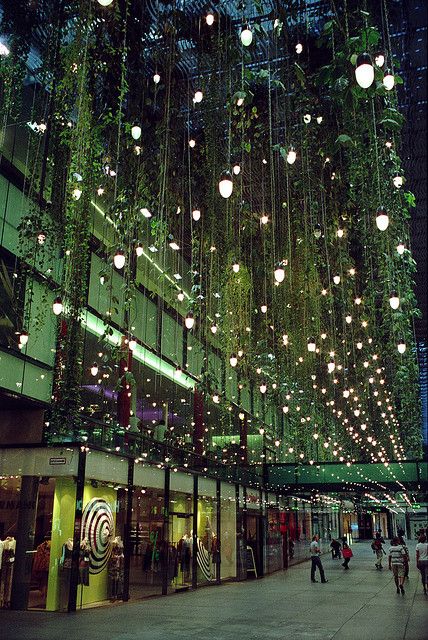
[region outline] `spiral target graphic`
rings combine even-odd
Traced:
[[[110,505],[106,500],[99,498],[92,498],[85,506],[82,516],[82,539],[87,538],[90,544],[90,561],[89,570],[91,574],[98,574],[103,570],[109,559],[111,551],[111,542],[114,536],[114,524],[113,513]]]

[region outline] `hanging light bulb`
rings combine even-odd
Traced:
[[[307,344],[307,348],[308,352],[315,352],[316,348],[316,345],[315,340],[312,336],[310,339],[309,337]]]
[[[43,245],[45,242],[47,237],[45,232],[43,231],[39,231],[36,236],[37,242],[39,245]]]
[[[78,200],[79,200],[82,194],[82,190],[77,187],[74,190],[73,188],[72,195],[73,199],[77,201]]]
[[[333,278],[334,285],[335,283],[336,285],[340,284],[341,279],[340,275],[335,275]]]
[[[153,80],[155,84],[158,84],[160,81],[161,80],[160,75],[156,72],[153,77]]]
[[[303,120],[305,124],[309,124],[311,121],[311,116],[310,114],[306,114],[303,116]]]
[[[241,168],[239,164],[235,164],[233,167],[233,171],[234,175],[238,175],[240,174]]]
[[[402,187],[404,181],[403,176],[397,173],[393,178],[393,182],[394,186],[398,189]]]
[[[342,228],[338,228],[340,229],[337,229],[336,234],[338,238],[342,238],[344,235],[344,230]]]
[[[210,12],[206,15],[205,19],[206,23],[208,26],[212,26],[214,22],[214,15]]]
[[[211,326],[210,329],[213,334],[216,334],[218,329],[218,326],[215,324]]]
[[[327,365],[328,372],[332,374],[335,369],[335,363],[333,358],[331,358]]]
[[[180,290],[177,295],[177,297],[178,301],[183,302],[185,297],[184,291]]]
[[[322,229],[320,224],[316,224],[313,231],[314,235],[315,238],[318,239],[321,237],[322,233]]]
[[[289,407],[288,405],[284,405],[282,408],[283,413],[286,414],[289,412]]]
[[[396,291],[392,291],[390,295],[389,302],[392,309],[394,310],[398,309],[400,304],[400,300],[398,295]]]
[[[19,344],[23,346],[27,344],[28,343],[29,335],[27,331],[23,330],[22,330],[19,335]]]
[[[237,366],[238,360],[235,354],[233,354],[230,356],[229,363],[230,361],[230,366],[233,367],[233,368]]]
[[[54,300],[52,308],[53,309],[53,313],[58,316],[59,315],[62,313],[64,308],[63,305],[61,297],[57,296]]]
[[[190,138],[188,143],[190,148],[194,148],[196,144],[196,141],[192,138]]]
[[[111,3],[112,5],[113,0],[97,0],[100,5],[104,7],[109,6]]]
[[[264,314],[268,313],[267,312],[267,304],[266,306],[265,304],[261,306],[261,312]]]
[[[354,301],[354,302],[356,305],[360,305],[362,301],[362,299],[361,298],[357,296]]]
[[[396,248],[397,251],[399,255],[403,255],[405,250],[405,245],[401,242],[400,241]]]
[[[91,375],[95,377],[98,375],[98,370],[99,372],[98,366],[96,362],[94,362],[90,369]]]
[[[383,207],[381,207],[377,210],[376,217],[376,224],[378,228],[380,231],[384,231],[388,228],[389,224],[389,218],[386,211]]]
[[[121,269],[124,267],[125,263],[125,255],[123,250],[122,249],[118,249],[115,254],[113,260],[114,264],[117,269]]]
[[[137,346],[137,342],[135,338],[130,338],[129,341],[128,345],[130,350],[133,351],[135,350]]]
[[[201,103],[203,99],[203,94],[202,90],[199,89],[195,91],[194,97],[193,99],[194,103]]]
[[[287,154],[286,159],[288,164],[293,165],[295,162],[297,158],[297,154],[293,146],[290,146]]]
[[[261,383],[259,388],[261,393],[264,394],[265,394],[267,390],[267,386],[265,382],[263,382]]]
[[[352,322],[352,317],[351,315],[347,315],[345,318],[346,323],[349,324]]]
[[[192,217],[194,221],[198,221],[200,219],[201,215],[201,211],[198,209],[194,209],[192,212]]]
[[[241,32],[240,36],[242,44],[247,47],[251,45],[253,39],[253,35],[251,30],[247,24]]]
[[[318,116],[317,115],[316,120],[319,125],[322,123],[323,119],[323,117],[322,116]]]
[[[406,350],[406,344],[403,339],[400,339],[397,345],[398,352],[403,355]]]
[[[191,329],[193,328],[195,320],[192,312],[189,312],[186,317],[185,320],[185,324],[186,328],[190,330]]]
[[[276,447],[279,447],[280,445],[280,440],[276,439],[274,443]]]
[[[240,269],[240,266],[238,262],[234,262],[232,265],[232,269],[234,273],[238,273]]]
[[[269,220],[268,216],[265,214],[263,214],[260,219],[260,223],[263,225],[264,225],[268,224]]]
[[[219,189],[220,193],[223,198],[228,198],[231,196],[233,189],[233,184],[232,177],[229,171],[223,171],[220,177],[219,185]]]
[[[4,44],[5,43],[0,41],[0,55],[1,57],[5,57],[9,55],[10,53],[10,52],[9,48]]]
[[[295,45],[295,50],[298,55],[300,55],[302,53],[303,49],[303,45],[300,42]]]
[[[283,282],[285,277],[285,271],[283,261],[279,262],[275,269],[274,273],[275,281],[279,283]]]
[[[395,84],[395,80],[394,76],[391,71],[392,70],[386,69],[384,73],[383,81],[382,81],[385,88],[388,91],[392,90]]]
[[[378,52],[375,56],[375,62],[376,66],[380,68],[384,65],[385,61],[385,57],[383,53],[382,52]]]
[[[138,125],[133,125],[131,129],[131,133],[132,137],[134,140],[138,140],[141,136],[142,131],[140,126]]]
[[[214,393],[212,397],[212,399],[214,403],[219,404],[220,400],[219,394],[218,393]]]
[[[349,397],[350,393],[350,391],[348,387],[345,387],[344,391],[343,389],[343,397],[347,399]]]
[[[360,341],[359,340],[356,344],[358,350],[361,350],[363,347],[363,343]]]
[[[363,53],[358,56],[356,66],[355,72],[356,80],[359,86],[363,88],[369,88],[372,84],[374,80],[374,69],[372,64],[371,59],[368,53]]]
[[[354,414],[357,418],[360,414],[360,410],[359,409],[355,409],[354,412]]]

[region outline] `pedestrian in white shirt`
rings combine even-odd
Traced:
[[[427,595],[428,577],[428,544],[426,540],[426,537],[423,533],[419,538],[416,547],[416,564],[421,574],[421,578],[424,591],[424,594]]]

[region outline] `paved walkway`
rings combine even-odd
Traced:
[[[344,571],[339,560],[332,561],[330,554],[323,557],[328,584],[310,583],[309,562],[301,564],[263,579],[198,589],[195,593],[188,592],[167,597],[87,610],[74,614],[0,611],[0,640],[266,640],[403,640],[425,640],[428,636],[428,596],[424,596],[414,559],[414,544],[411,548],[410,578],[405,585],[406,595],[397,595],[391,573],[386,568],[381,572],[374,570],[374,557],[367,542],[353,545],[354,554],[348,571]]]

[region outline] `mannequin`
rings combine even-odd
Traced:
[[[40,593],[44,601],[46,598],[47,592],[50,557],[51,542],[49,536],[45,536],[45,540],[37,547],[33,563],[33,575],[38,582]]]
[[[60,589],[60,610],[67,610],[69,597],[70,581],[72,564],[73,538],[68,538],[62,546],[62,553],[59,565]]]
[[[10,607],[10,599],[14,562],[15,558],[16,542],[15,538],[12,536],[7,536],[5,540],[1,542],[1,547],[0,578],[0,608],[6,607]]]
[[[84,586],[89,586],[89,576],[90,554],[91,548],[88,539],[84,538],[81,542],[80,546],[79,555],[79,576],[78,583]]]
[[[120,536],[117,536],[113,539],[111,553],[108,565],[108,577],[109,595],[110,599],[116,599],[122,597],[123,591],[124,567],[124,545]]]
[[[71,569],[72,564],[73,538],[68,538],[62,547],[62,553],[60,561],[60,568],[65,570]]]

